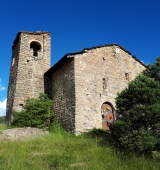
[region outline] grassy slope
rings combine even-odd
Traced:
[[[158,161],[132,156],[128,157],[115,152],[114,150],[107,146],[106,142],[100,137],[89,137],[85,135],[79,136],[77,137],[64,132],[60,129],[57,129],[57,131],[46,136],[41,137],[33,138],[27,141],[0,141],[0,169],[5,170],[51,170],[56,170],[54,169],[63,170],[68,170],[72,169],[83,170],[108,170],[106,169],[115,170],[159,170],[160,164]]]
[[[0,119],[0,124],[3,123],[5,123],[5,120],[6,116],[1,116]]]

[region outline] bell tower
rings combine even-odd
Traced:
[[[29,97],[30,98],[35,98],[39,96],[39,93],[44,92],[44,74],[50,67],[50,39],[51,37],[50,32],[27,32],[19,31],[13,43],[12,48],[12,57],[11,62],[10,73],[8,89],[7,105],[6,118],[7,123],[11,123],[10,122],[13,116],[12,114],[12,110],[20,111],[24,105],[24,101]]]

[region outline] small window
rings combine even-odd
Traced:
[[[125,73],[125,78],[128,82],[129,80],[129,73]]]
[[[20,110],[23,109],[23,104],[19,104],[19,108]]]
[[[37,41],[32,41],[30,44],[30,48],[33,49],[33,56],[36,56],[34,57],[38,56],[38,51],[42,50],[41,49],[41,47],[40,43],[36,42]]]
[[[104,77],[102,80],[103,80],[103,89],[106,89],[107,87],[107,81]]]
[[[12,66],[13,66],[15,62],[15,58],[13,58],[12,61]]]
[[[119,53],[120,51],[120,50],[117,46],[116,48],[116,53]]]

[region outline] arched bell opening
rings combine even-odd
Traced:
[[[33,56],[37,57],[38,55],[38,53],[41,49],[41,44],[40,43],[36,41],[32,41],[30,44],[30,49],[33,49]]]

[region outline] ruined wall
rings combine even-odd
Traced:
[[[121,91],[127,87],[128,83],[136,77],[138,73],[142,72],[145,68],[144,66],[134,59],[131,55],[124,51],[118,46],[109,46],[98,48],[86,50],[84,54],[78,54],[74,56],[75,62],[75,94],[76,98],[75,119],[75,133],[78,134],[82,132],[86,131],[95,127],[98,128],[102,128],[102,124],[101,107],[104,102],[110,102],[115,108],[115,97],[117,96],[117,92]]]
[[[15,63],[11,65],[10,80],[8,90],[7,111],[6,116],[7,114],[7,121],[9,121],[12,116],[12,109],[19,110],[21,110],[24,104],[24,102],[28,97],[32,98],[38,97],[38,96],[40,92],[44,92],[44,76],[43,78],[44,72],[46,72],[50,67],[50,33],[37,32],[33,33],[29,32],[19,32],[14,42],[12,51],[14,60]],[[33,45],[34,47],[30,46],[33,41]],[[37,47],[41,49],[37,50]]]
[[[52,98],[54,102],[54,110],[58,120],[65,129],[70,132],[74,133],[75,127],[75,94],[74,75],[74,58],[70,59],[56,71],[57,72],[52,73]]]

